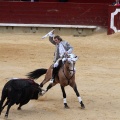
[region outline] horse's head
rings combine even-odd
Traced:
[[[72,61],[75,62],[78,60],[78,56],[77,56],[73,54],[69,54],[63,58],[62,61],[65,62],[65,61],[72,62]]]
[[[62,61],[65,65],[68,71],[70,71],[70,74],[73,74],[75,71],[75,64],[78,59],[78,57],[76,55],[72,54],[68,54],[67,57],[63,58]]]

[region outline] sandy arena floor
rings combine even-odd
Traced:
[[[67,101],[70,109],[64,109],[63,103],[62,94],[59,84],[54,87],[43,96],[36,100],[31,100],[27,105],[23,106],[21,111],[17,111],[17,107],[19,107],[15,105],[11,107],[9,115],[8,120],[120,120],[120,93],[119,95],[120,89],[120,32],[112,35],[106,35],[106,31],[102,33],[95,33],[92,35],[84,37],[62,36],[61,37],[69,42],[74,48],[74,53],[80,57],[76,64],[76,70],[77,68],[76,77],[76,82],[80,93],[84,103],[86,107],[84,110],[81,109],[78,101],[76,96],[74,92],[70,86],[66,87]],[[53,57],[54,47],[48,40],[48,38],[41,40],[42,35],[37,33],[33,34],[17,34],[0,33],[0,96],[3,87],[6,82],[9,78],[16,77],[25,77],[27,73],[39,68],[48,68],[53,61]],[[4,115],[6,111],[6,107],[0,116],[0,120],[4,120]],[[36,82],[40,83],[43,80],[44,76],[41,76]],[[46,88],[47,84],[42,88]]]

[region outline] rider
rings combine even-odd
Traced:
[[[54,54],[54,61],[53,68],[52,77],[50,81],[50,83],[54,83],[52,82],[54,81],[57,70],[58,64],[59,66],[59,61],[62,60],[63,56],[69,54],[71,54],[73,50],[73,48],[68,42],[64,41],[63,41],[61,37],[57,35],[55,37],[54,32],[55,31],[53,31],[49,33],[49,41],[56,46]]]

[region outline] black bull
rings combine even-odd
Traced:
[[[21,109],[21,105],[22,106],[26,104],[32,99],[38,99],[39,94],[41,94],[42,90],[39,85],[40,84],[35,83],[33,80],[29,79],[12,79],[8,81],[4,86],[2,92],[0,104],[0,115],[2,111],[6,105],[8,105],[7,108],[7,110],[5,114],[5,117],[8,117],[9,111],[11,106],[15,104],[19,105],[18,109]],[[3,104],[6,99],[6,102],[3,106]]]

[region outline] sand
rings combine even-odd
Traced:
[[[63,104],[62,93],[59,84],[58,84],[48,91],[45,95],[41,97],[37,100],[31,100],[28,104],[24,105],[20,111],[17,110],[18,105],[13,105],[10,110],[9,117],[8,115],[8,120],[68,120],[119,120],[120,118],[120,93],[119,95],[120,89],[120,33],[113,34],[108,36],[106,32],[98,32],[91,35],[85,37],[79,36],[81,37],[65,36],[61,36],[63,39],[68,41],[74,48],[74,52],[79,58],[76,64],[76,80],[77,86],[86,108],[83,110],[81,109],[77,98],[72,88],[69,85],[65,88],[67,96],[67,101],[70,109],[65,109]],[[26,78],[26,74],[36,69],[41,68],[47,68],[51,65],[53,61],[53,57],[54,47],[48,40],[48,38],[41,40],[42,35],[37,33],[27,33],[23,34],[17,33],[0,33],[0,96],[4,85],[9,79],[14,77],[21,78]],[[6,111],[6,107],[0,116],[0,120],[3,120]],[[35,81],[39,83],[44,79],[44,75]],[[43,87],[44,89],[47,87],[48,83]]]

